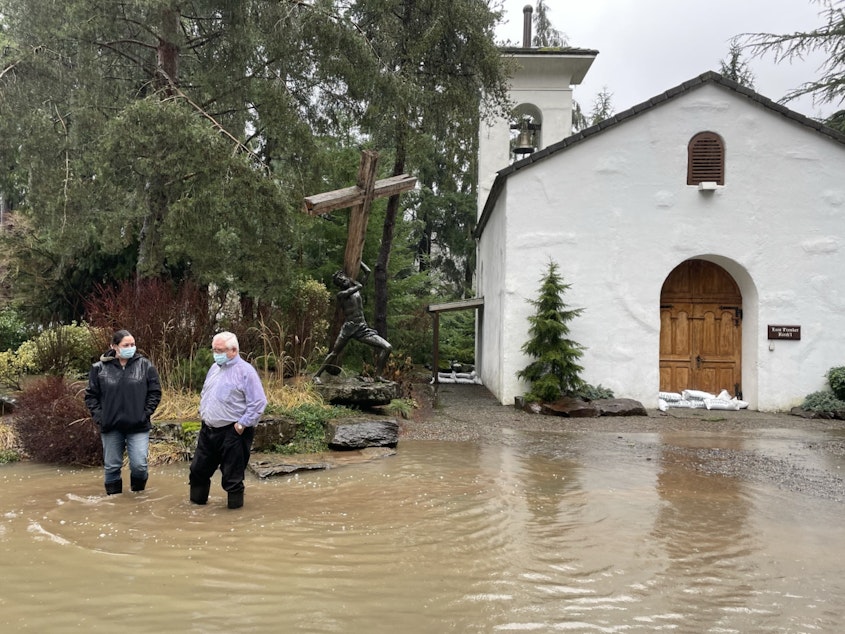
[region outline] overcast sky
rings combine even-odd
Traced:
[[[820,3],[809,0],[546,0],[550,22],[567,37],[570,46],[598,50],[598,55],[582,84],[574,87],[574,97],[587,115],[591,111],[597,93],[605,86],[612,95],[611,102],[616,113],[655,96],[708,70],[719,71],[721,61],[727,59],[732,36],[752,32],[790,33],[810,29],[824,24]],[[777,102],[790,90],[819,77],[818,69],[825,56],[817,55],[803,62],[776,64],[771,56],[746,60],[755,77],[755,90]],[[523,31],[523,7],[527,4],[537,7],[535,0],[503,0],[506,21],[497,30],[499,38],[521,47]],[[813,105],[811,97],[784,105],[810,117],[828,116],[844,106],[833,104]]]

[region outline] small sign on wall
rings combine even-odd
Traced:
[[[801,340],[801,326],[789,325],[768,325],[768,340]]]

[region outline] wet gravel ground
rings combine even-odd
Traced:
[[[403,421],[400,439],[457,441],[496,443],[510,442],[509,430],[536,432],[574,432],[604,434],[609,445],[624,440],[631,450],[656,457],[665,456],[666,443],[678,440],[670,454],[684,459],[703,472],[741,478],[749,481],[769,483],[782,489],[845,503],[845,421],[803,418],[785,413],[769,413],[746,410],[732,411],[689,409],[649,410],[647,416],[622,417],[568,418],[530,414],[514,407],[501,405],[484,386],[441,383],[435,396],[432,386],[421,387],[416,398],[419,406],[412,420]],[[725,443],[683,443],[684,437],[709,435],[734,436],[761,441],[736,443],[737,449],[725,448]],[[662,433],[660,437],[649,436],[655,433]]]

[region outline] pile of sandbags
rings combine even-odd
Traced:
[[[658,409],[663,412],[670,408],[698,408],[710,410],[740,410],[748,407],[748,403],[731,396],[727,391],[723,390],[717,395],[697,390],[684,390],[680,393],[668,392],[659,392],[658,399]]]
[[[475,384],[481,384],[481,381],[474,370],[471,372],[457,372],[453,371],[449,372],[438,372],[437,383],[452,383]],[[434,383],[434,378],[432,378],[430,383]]]

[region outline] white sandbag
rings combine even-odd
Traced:
[[[717,396],[716,398],[724,400],[731,400],[732,398],[729,392],[728,391],[723,389]]]
[[[735,397],[731,400],[737,404],[737,409],[744,409],[748,407],[749,403],[738,399]]]
[[[690,409],[703,408],[705,407],[703,400],[689,400],[683,399],[679,401],[667,402],[667,406],[674,408],[686,408]]]
[[[682,400],[683,396],[679,393],[673,392],[664,392],[660,391],[658,395],[659,399],[661,399],[667,402],[673,402]]]
[[[669,406],[665,400],[659,397],[658,402],[658,407],[659,411],[666,412]]]
[[[438,372],[437,382],[445,384],[482,384],[481,380],[474,371],[470,373],[457,373],[453,371],[451,372]],[[432,378],[430,383],[434,384],[434,378]]]
[[[735,411],[739,409],[737,402],[718,398],[707,398],[702,400],[708,410],[731,410]]]
[[[683,390],[682,394],[683,400],[702,400],[708,398],[716,398],[715,394],[697,390]]]

